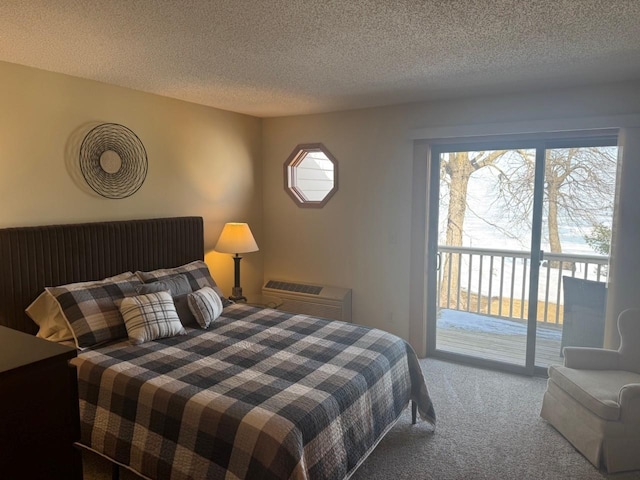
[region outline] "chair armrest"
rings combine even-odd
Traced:
[[[579,347],[565,347],[563,352],[564,354],[564,366],[570,368],[588,370],[617,370],[619,367],[619,351],[599,348]]]
[[[619,401],[621,413],[621,420],[624,422],[629,422],[640,423],[640,383],[638,383],[625,385],[620,391],[619,396]]]

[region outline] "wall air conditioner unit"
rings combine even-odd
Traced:
[[[351,313],[352,305],[352,293],[350,289],[335,287],[274,280],[268,280],[263,287],[262,293],[267,296],[271,295],[280,298],[283,303],[277,309],[289,312],[305,314],[325,318],[350,322],[352,317]]]

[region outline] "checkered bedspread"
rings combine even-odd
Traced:
[[[126,341],[82,353],[72,362],[78,367],[82,436],[81,443],[152,479],[347,479],[395,422],[412,397],[418,402],[421,417],[434,424],[435,417],[420,368],[412,349],[403,340],[385,332],[360,326],[243,305],[231,305],[209,330],[189,330],[189,334],[133,346]]]

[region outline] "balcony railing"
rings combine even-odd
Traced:
[[[438,288],[439,307],[511,319],[527,319],[528,310],[530,260],[528,252],[523,251],[447,246],[439,245],[439,263]],[[606,281],[608,256],[554,253],[545,252],[539,273],[537,320],[548,324],[561,324],[563,296],[562,291],[562,275],[598,281]]]

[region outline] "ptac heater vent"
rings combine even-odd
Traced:
[[[319,295],[324,287],[290,282],[286,282],[270,280],[266,283],[265,288],[271,288],[277,290],[292,292],[303,293],[313,295]]]
[[[275,296],[281,299],[283,303],[277,308],[284,311],[344,321],[351,321],[352,295],[351,289],[337,287],[305,284],[291,281],[268,280],[263,287],[262,293],[267,296]]]

